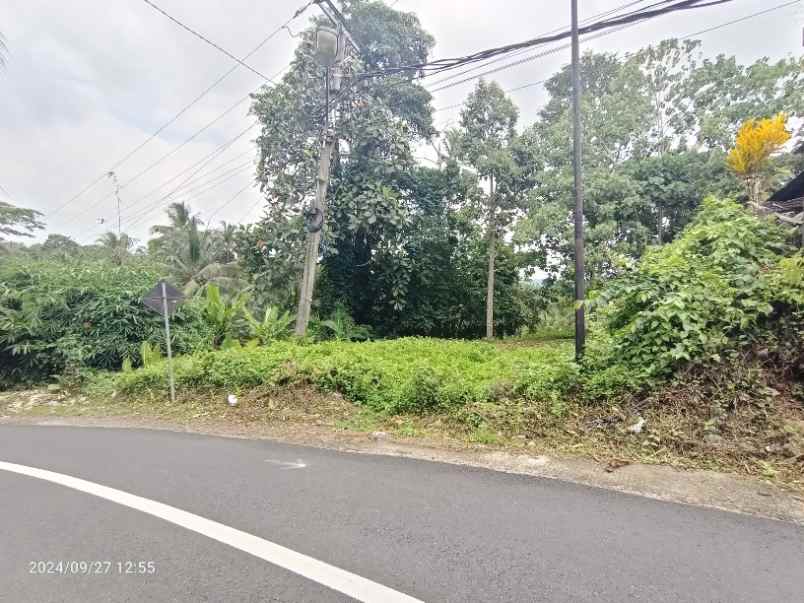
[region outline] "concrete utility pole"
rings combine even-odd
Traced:
[[[115,171],[111,171],[107,174],[109,178],[111,178],[114,184],[115,194],[117,205],[118,238],[122,232],[121,223],[121,210],[120,187]]]
[[[495,276],[495,264],[497,248],[495,183],[493,172],[490,177],[489,215],[488,254],[487,288],[486,311],[486,335],[487,339],[494,339],[494,298]]]
[[[316,59],[326,67],[325,84],[325,125],[319,161],[315,197],[306,217],[307,238],[306,242],[304,267],[300,288],[295,334],[300,337],[305,336],[310,318],[312,301],[315,287],[316,270],[326,211],[326,204],[332,156],[337,139],[329,123],[330,101],[330,78],[333,73],[333,66],[337,67],[345,55],[345,38],[341,28],[337,31],[322,27],[316,31]],[[336,74],[334,80],[336,90],[340,87],[340,76]]]
[[[295,331],[296,335],[301,337],[305,335],[309,322],[315,283],[317,263],[324,222],[331,160],[336,138],[330,130],[325,133],[320,156],[315,198],[310,213],[310,223],[308,227],[303,274],[301,284]]]
[[[584,233],[584,209],[582,163],[582,130],[580,105],[581,89],[578,16],[578,0],[571,0],[572,44],[573,127],[574,182],[575,196],[574,226],[575,246],[575,351],[576,359],[580,360],[584,355],[586,330],[585,323],[585,266]]]

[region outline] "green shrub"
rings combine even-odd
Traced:
[[[285,339],[290,335],[290,328],[295,319],[289,312],[282,312],[277,306],[266,306],[262,320],[257,320],[249,310],[245,308],[244,313],[250,328],[250,336],[256,338],[261,344],[266,345],[273,341]]]
[[[594,304],[598,310],[588,356],[587,392],[593,395],[606,395],[623,388],[633,388],[670,375],[681,366],[692,361],[717,361],[721,354],[750,342],[766,325],[783,290],[772,279],[780,279],[780,265],[795,271],[783,257],[787,249],[783,230],[769,220],[755,216],[732,201],[707,198],[695,218],[673,243],[647,251],[637,265],[607,285]]]
[[[127,357],[135,364],[140,363],[140,346],[143,341],[154,342],[164,349],[164,331],[161,317],[142,305],[142,296],[159,280],[161,268],[145,259],[132,259],[121,266],[109,260],[65,259],[57,263],[23,256],[12,256],[0,262],[0,384],[42,381],[68,370],[73,371],[83,368],[118,369]],[[174,319],[172,331],[176,353],[186,353],[209,347],[208,329],[192,306],[181,306]]]
[[[351,341],[364,341],[371,338],[371,331],[369,327],[357,324],[346,309],[340,304],[327,319],[313,322],[311,326],[311,330],[315,339],[320,340]]]
[[[247,298],[245,292],[230,298],[222,294],[219,286],[209,282],[206,286],[204,297],[195,303],[200,307],[202,315],[212,333],[212,342],[214,347],[220,347],[227,340],[236,340],[244,333],[245,309]]]
[[[179,386],[240,388],[265,384],[276,385],[293,382],[308,382],[325,391],[339,392],[349,399],[379,411],[397,412],[408,411],[417,412],[514,397],[557,403],[574,387],[577,371],[568,345],[559,345],[502,350],[489,343],[411,338],[388,341],[364,342],[328,342],[306,345],[290,342],[274,342],[268,347],[248,346],[237,349],[211,351],[177,359],[176,380]],[[101,378],[112,381],[112,387],[130,394],[166,387],[165,366],[161,363],[157,366]]]
[[[158,347],[153,347],[149,341],[143,341],[140,347],[141,362],[144,367],[148,368],[157,364],[162,360],[162,356]],[[124,359],[128,361],[128,358]]]

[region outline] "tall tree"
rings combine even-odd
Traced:
[[[183,202],[174,202],[167,208],[168,224],[164,225],[153,225],[150,232],[156,236],[148,241],[148,249],[151,254],[161,258],[167,264],[171,267],[174,277],[179,279],[183,285],[190,280],[210,261],[206,254],[199,229],[200,218],[193,213],[189,205]]]
[[[733,58],[701,59],[699,42],[668,40],[623,57],[610,54],[587,53],[582,59],[584,143],[587,188],[588,270],[591,280],[614,271],[622,255],[638,257],[649,243],[666,242],[682,229],[706,194],[742,195],[737,178],[726,169],[725,153],[744,119],[772,115],[781,110],[797,116],[803,115],[802,59],[784,59],[773,64],[765,59],[743,66]],[[528,214],[519,222],[516,241],[539,248],[544,268],[571,278],[571,204],[572,198],[571,147],[568,135],[571,89],[567,67],[545,83],[550,97],[537,122],[525,131],[523,136],[544,168],[538,176],[539,186],[530,192]]]
[[[362,52],[344,67],[344,88],[332,98],[339,117],[330,125],[339,141],[333,155],[329,190],[326,201],[327,217],[321,253],[326,273],[337,262],[341,296],[350,291],[366,291],[365,283],[381,258],[397,247],[407,212],[401,180],[406,170],[413,166],[412,145],[433,135],[430,94],[408,74],[394,78],[354,79],[357,71],[425,61],[434,42],[413,14],[396,11],[379,1],[351,0],[343,3],[343,13]],[[280,83],[256,94],[252,108],[263,128],[257,141],[260,149],[257,177],[267,200],[265,219],[248,234],[259,249],[252,247],[245,262],[262,278],[274,282],[300,273],[302,258],[300,252],[305,223],[312,220],[306,213],[314,193],[321,136],[325,126],[324,74],[312,56],[313,27],[303,33],[303,40],[296,51],[291,67]]]
[[[118,234],[114,232],[110,231],[103,234],[97,241],[99,245],[110,253],[114,261],[118,264],[122,264],[136,245],[136,240],[125,233]]]
[[[471,165],[480,177],[488,182],[488,193],[485,204],[484,221],[486,225],[487,254],[486,337],[494,338],[494,310],[495,264],[501,232],[511,221],[519,196],[516,183],[517,173],[513,150],[516,139],[517,108],[496,83],[481,80],[466,101],[460,117],[460,129],[451,133],[450,147],[456,158]]]
[[[35,210],[16,207],[6,202],[0,201],[0,242],[5,240],[4,236],[32,237],[34,231],[44,229],[45,224],[38,219],[43,215]]]
[[[791,139],[791,134],[786,128],[787,116],[781,113],[774,117],[759,120],[751,119],[747,120],[738,131],[734,148],[729,152],[727,160],[729,167],[745,181],[751,203],[758,207],[761,200],[764,182],[767,178],[767,171],[771,157],[781,149]]]

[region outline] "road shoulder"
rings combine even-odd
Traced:
[[[682,470],[667,466],[633,463],[617,468],[588,459],[546,454],[533,455],[477,446],[471,448],[431,443],[412,443],[383,432],[363,433],[345,430],[336,431],[327,426],[304,424],[277,425],[267,424],[234,424],[222,421],[184,422],[148,417],[75,417],[5,416],[0,419],[0,424],[43,426],[103,427],[113,429],[153,429],[236,438],[261,439],[354,453],[393,456],[482,468],[503,472],[561,480],[666,501],[746,514],[804,525],[804,496],[759,479],[705,470]]]

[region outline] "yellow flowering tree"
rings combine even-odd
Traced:
[[[784,146],[791,138],[791,134],[786,128],[787,116],[782,112],[771,118],[759,119],[750,119],[744,122],[738,132],[734,148],[728,154],[727,162],[729,166],[746,184],[750,201],[754,204],[760,203],[763,181],[770,157]]]

